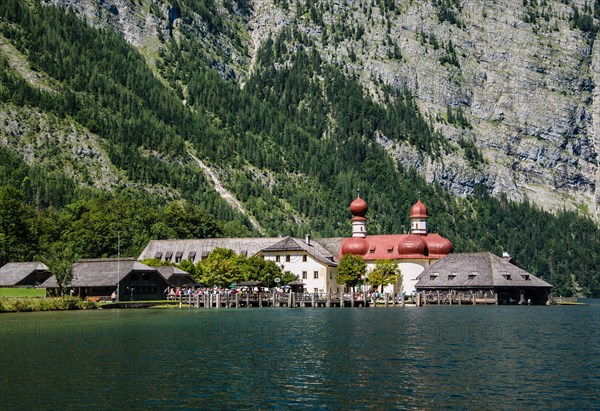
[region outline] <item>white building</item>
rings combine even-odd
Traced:
[[[210,252],[217,248],[224,248],[232,250],[237,254],[249,257],[256,255],[275,262],[284,271],[288,271],[297,276],[300,282],[304,283],[304,290],[311,292],[339,292],[343,289],[335,280],[338,262],[336,257],[340,239],[327,239],[323,241],[313,241],[308,236],[305,240],[289,237],[277,237],[273,238],[231,238],[172,240],[151,240],[137,259],[142,260],[154,258],[164,261],[168,261],[177,264],[186,259],[196,264],[207,257]]]

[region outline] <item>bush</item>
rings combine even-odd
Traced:
[[[60,298],[0,298],[0,312],[28,312],[41,311],[64,310],[93,309],[97,309],[97,304],[92,301],[81,301],[74,299],[65,299],[64,301]]]

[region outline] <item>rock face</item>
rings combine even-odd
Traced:
[[[411,146],[392,144],[383,134],[376,139],[403,165],[415,168],[430,181],[436,181],[456,195],[469,195],[477,185],[484,185],[492,194],[505,193],[512,199],[528,199],[546,209],[575,209],[598,220],[600,216],[600,174],[598,154],[600,149],[600,38],[594,27],[581,25],[574,16],[595,15],[589,1],[529,0],[426,0],[373,2],[368,0],[319,0],[309,1],[262,0],[253,2],[253,12],[241,18],[246,34],[246,53],[240,53],[226,36],[207,32],[201,20],[181,21],[168,3],[153,0],[150,4],[119,0],[51,0],[55,4],[73,8],[94,24],[108,24],[120,31],[130,43],[142,49],[156,51],[161,45],[161,37],[177,36],[178,26],[189,25],[197,30],[199,43],[217,52],[214,64],[224,76],[241,82],[252,73],[253,57],[260,44],[286,26],[294,25],[314,41],[325,60],[345,67],[359,78],[376,100],[383,84],[409,89],[415,97],[421,110],[450,142],[453,150],[437,158],[427,157]],[[484,161],[468,161],[463,141],[472,143]],[[449,118],[449,113],[460,113],[466,121],[460,124]],[[215,0],[222,13],[230,13],[221,0]],[[591,22],[600,25],[597,14]],[[159,12],[151,12],[153,4]]]

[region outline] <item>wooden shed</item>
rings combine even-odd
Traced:
[[[164,295],[164,291],[168,284],[164,277],[154,268],[143,264],[134,259],[82,259],[73,264],[73,280],[66,287],[74,289],[75,293],[81,297],[98,297],[109,298],[119,283],[119,301],[132,301],[162,299]],[[54,276],[48,279],[43,285],[47,288],[59,288]]]

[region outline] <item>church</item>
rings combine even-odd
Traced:
[[[402,280],[384,287],[384,292],[397,294],[403,292],[409,294],[416,291],[415,286],[419,275],[433,263],[453,252],[453,244],[447,239],[436,233],[428,233],[427,221],[429,217],[427,208],[419,199],[410,209],[411,230],[409,234],[368,235],[366,214],[368,210],[368,205],[359,195],[350,205],[350,211],[352,215],[352,237],[343,239],[338,255],[340,259],[345,255],[351,254],[361,256],[367,264],[367,274],[374,269],[377,260],[392,260],[396,262],[402,274]]]

